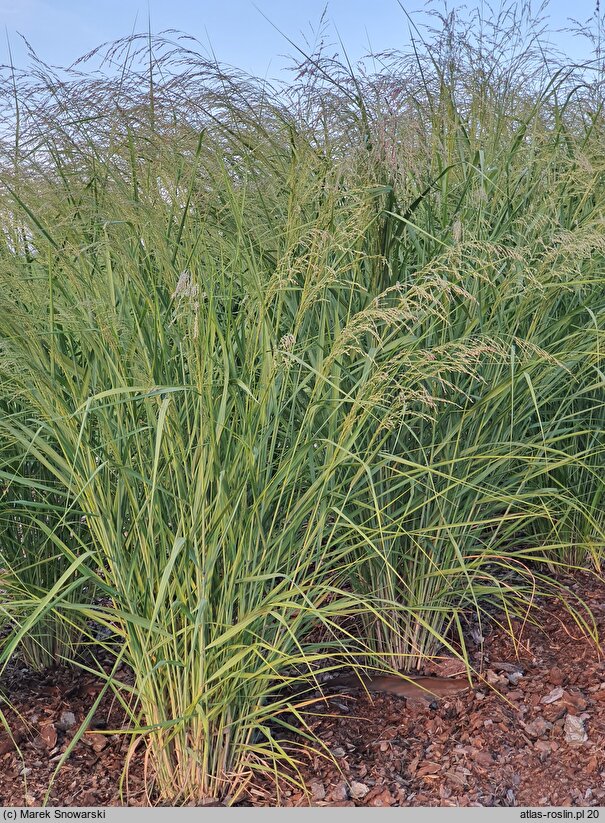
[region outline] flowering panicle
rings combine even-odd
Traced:
[[[193,282],[191,273],[187,270],[183,270],[180,275],[174,291],[170,297],[177,302],[179,306],[185,298],[189,298],[189,304],[194,313],[193,338],[196,339],[199,332],[199,315],[200,299],[205,299],[207,296],[205,292],[200,295],[198,285]],[[176,311],[172,321],[176,322]]]

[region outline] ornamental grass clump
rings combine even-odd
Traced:
[[[120,83],[39,68],[34,78],[12,71],[3,102],[18,113],[19,128],[2,159],[0,213],[5,217],[0,243],[0,541],[13,631],[2,650],[2,664],[21,646],[37,664],[78,657],[67,648],[74,630],[99,643],[98,623],[114,635],[111,652],[132,669],[132,686],[103,674],[129,714],[132,749],[146,747],[150,792],[173,803],[240,800],[257,772],[296,781],[302,749],[330,756],[306,719],[325,673],[343,667],[411,671],[445,648],[466,660],[464,621],[469,613],[510,626],[511,614],[526,616],[539,593],[565,597],[552,572],[586,564],[599,569],[603,552],[603,260],[602,121],[575,69],[545,71],[533,48],[510,51],[511,38],[459,27],[454,14],[426,44],[417,39],[410,55],[384,55],[381,75],[355,72],[318,52],[299,66],[298,82],[275,89],[210,64],[181,43],[135,38],[110,46],[108,59],[124,61]],[[31,651],[52,624],[68,631],[62,651],[35,660]],[[579,623],[592,632],[590,617],[575,611]],[[522,20],[506,18],[519,38]]]
[[[62,509],[84,511],[91,545],[71,554],[63,585],[95,585],[103,601],[72,603],[72,611],[117,631],[135,679],[130,709],[134,738],[144,738],[158,792],[174,802],[215,797],[236,801],[254,770],[296,763],[280,742],[279,726],[305,720],[297,706],[321,671],[371,654],[371,644],[342,626],[351,618],[380,604],[349,589],[348,571],[353,561],[347,531],[337,532],[354,500],[343,506],[353,476],[380,451],[382,434],[358,448],[359,432],[376,421],[376,404],[392,384],[388,361],[372,363],[362,351],[351,371],[347,341],[362,333],[349,306],[356,298],[360,253],[349,249],[366,231],[369,207],[363,192],[340,204],[332,233],[296,224],[266,242],[277,243],[277,264],[267,272],[266,253],[245,226],[247,192],[231,186],[227,219],[240,226],[238,234],[227,233],[220,223],[203,236],[201,224],[180,237],[188,267],[160,265],[173,253],[155,202],[140,190],[136,210],[125,197],[87,252],[77,254],[80,226],[70,219],[50,228],[38,217],[37,254],[32,260],[12,258],[0,277],[12,282],[18,266],[20,287],[2,292],[3,378],[8,381],[8,363],[20,363],[11,380],[23,410],[0,420],[2,439],[40,463],[64,496]],[[402,311],[384,306],[374,310],[368,330],[376,340]],[[301,255],[294,255],[293,233],[308,240]],[[79,214],[97,206],[78,191]],[[290,689],[299,680],[304,695],[293,699]],[[22,623],[21,636],[34,630],[34,619]],[[334,220],[334,200],[327,205]]]

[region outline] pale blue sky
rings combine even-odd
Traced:
[[[326,0],[254,0],[148,0],[34,0],[0,0],[0,19],[7,31],[16,64],[25,68],[25,53],[17,33],[22,32],[45,62],[66,65],[102,42],[127,35],[133,30],[146,31],[149,10],[152,32],[174,27],[194,36],[206,47],[211,46],[219,60],[259,75],[279,76],[287,62],[281,55],[293,49],[263,16],[262,12],[292,39],[302,43],[302,33],[309,34],[320,18]],[[334,41],[340,35],[351,58],[355,60],[370,48],[376,51],[405,45],[408,40],[408,23],[396,0],[331,0],[328,4],[328,16],[333,26],[331,31]],[[549,7],[553,28],[564,27],[570,14],[583,21],[593,14],[596,0],[551,0]],[[587,46],[564,35],[557,35],[557,41],[576,61],[590,57]],[[403,0],[403,4],[409,12],[424,8],[422,0]],[[0,45],[0,62],[7,63],[6,37]],[[454,0],[449,8],[463,5]]]

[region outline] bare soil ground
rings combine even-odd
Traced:
[[[359,691],[331,696],[310,709],[306,720],[329,749],[330,757],[312,753],[301,758],[300,772],[310,790],[306,794],[286,782],[258,784],[239,800],[245,805],[466,806],[580,806],[605,805],[605,667],[599,645],[585,636],[559,602],[546,602],[535,615],[542,627],[516,622],[517,643],[495,627],[473,649],[473,664],[482,675],[468,691],[432,701]],[[85,673],[58,670],[39,676],[14,664],[0,683],[1,691],[13,707],[5,712],[19,744],[20,754],[4,730],[0,732],[0,804],[41,806],[58,762],[102,689],[101,680]],[[131,758],[128,782],[120,782],[130,739],[126,734],[104,734],[102,730],[120,728],[125,723],[123,708],[108,694],[96,709],[90,726],[54,780],[48,796],[50,805],[144,805],[154,801],[145,790],[145,761],[142,749]],[[589,575],[578,575],[569,585],[591,608],[601,635],[605,637],[605,582]],[[461,665],[451,657],[427,665],[425,674],[459,675]]]

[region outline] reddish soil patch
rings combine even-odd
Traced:
[[[517,623],[517,644],[501,631],[493,629],[473,651],[473,664],[483,677],[467,692],[433,701],[385,694],[369,696],[362,691],[331,696],[315,706],[307,721],[330,751],[331,757],[308,754],[299,767],[310,791],[307,795],[287,784],[262,783],[243,800],[246,805],[487,806],[605,806],[605,668],[598,645],[586,637],[559,603],[549,602],[536,616],[544,629]],[[57,761],[76,731],[92,704],[102,685],[91,675],[50,672],[43,678],[14,667],[0,685],[21,716],[9,713],[11,727],[20,731],[21,758],[8,743],[5,733],[0,733],[0,803],[7,805],[41,805]],[[143,805],[150,802],[144,788],[142,754],[132,760],[128,791],[121,794],[119,782],[129,741],[128,736],[87,733],[57,776],[49,795],[50,805]],[[605,631],[605,582],[580,574],[570,586],[592,609],[601,636]],[[116,728],[124,724],[124,713],[108,694],[97,709],[92,726]],[[450,659],[428,665],[425,674],[453,675],[460,666]]]

